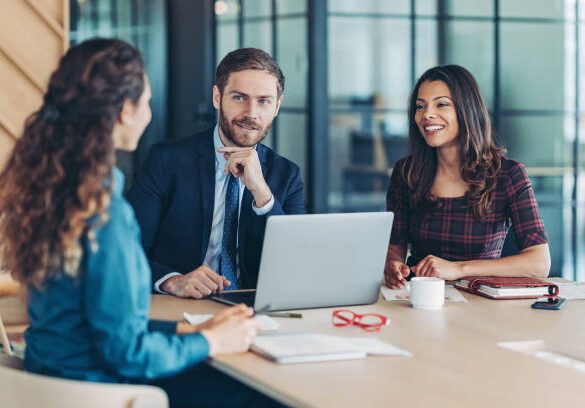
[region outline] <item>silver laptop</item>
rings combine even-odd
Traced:
[[[257,288],[253,302],[254,309],[283,310],[370,304],[378,300],[393,219],[393,214],[389,212],[377,212],[375,213],[362,213],[271,216],[267,221],[260,266]],[[229,301],[232,294],[238,296],[238,292],[223,292],[220,297]],[[252,305],[252,299],[234,299],[235,303],[243,300]],[[213,296],[214,300],[222,301],[217,296]]]

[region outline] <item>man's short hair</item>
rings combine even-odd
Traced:
[[[276,61],[267,53],[262,50],[255,48],[242,48],[230,52],[225,56],[219,64],[216,70],[216,83],[222,95],[231,73],[246,70],[260,70],[267,71],[275,76],[277,80],[277,96],[280,97],[284,90],[285,78]]]

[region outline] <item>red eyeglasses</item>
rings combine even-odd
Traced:
[[[358,326],[364,330],[372,332],[375,331],[379,331],[383,326],[387,324],[389,320],[383,315],[371,313],[365,314],[358,314],[348,310],[335,310],[332,314],[332,322],[334,326],[339,327],[354,325]]]

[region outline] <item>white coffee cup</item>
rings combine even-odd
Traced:
[[[441,309],[444,303],[445,293],[445,281],[442,279],[434,277],[413,277],[410,281],[410,300],[413,307],[418,309],[429,310],[437,310]]]

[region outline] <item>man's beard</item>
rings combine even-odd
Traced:
[[[231,131],[231,125],[236,126],[235,120],[230,124],[220,108],[219,113],[219,125],[222,132],[225,137],[231,142],[237,146],[242,147],[251,147],[259,143],[264,140],[271,128],[272,122],[267,125],[263,130],[260,125],[256,122],[247,117],[237,121],[239,124],[261,130],[259,138],[251,145],[242,144],[237,141]]]

